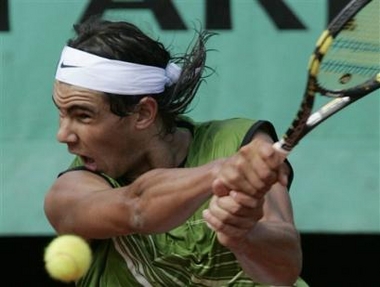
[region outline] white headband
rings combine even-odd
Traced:
[[[134,95],[155,94],[163,92],[166,86],[170,86],[178,81],[182,69],[174,63],[169,63],[165,69],[153,66],[143,65],[116,60],[112,60],[94,55],[80,50],[65,46],[62,52],[55,76],[56,80],[69,84],[102,92],[124,95]]]

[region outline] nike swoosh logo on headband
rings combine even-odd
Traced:
[[[60,68],[80,68],[80,66],[67,65],[62,62],[60,65]]]

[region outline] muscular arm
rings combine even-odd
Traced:
[[[245,147],[233,158],[228,159],[223,165],[217,178],[213,183],[213,190],[215,195],[211,199],[209,208],[204,213],[204,218],[211,228],[215,230],[220,243],[228,248],[235,254],[243,269],[252,279],[258,282],[273,285],[290,286],[295,282],[301,271],[302,255],[299,235],[294,225],[292,208],[286,185],[287,167],[279,156],[272,148],[273,141],[265,135],[260,135],[251,143]]]
[[[239,242],[227,242],[232,238],[225,238],[227,245],[236,256],[245,272],[252,277],[262,282],[274,285],[291,286],[300,274],[302,261],[302,255],[299,235],[295,227],[291,215],[291,208],[287,193],[281,185],[277,184],[265,196],[265,200],[263,206],[263,216]]]
[[[119,188],[111,188],[105,180],[97,175],[86,171],[74,171],[66,173],[58,178],[46,195],[44,205],[45,213],[52,226],[59,233],[74,233],[89,239],[100,238],[106,238],[118,235],[136,233],[153,233],[167,231],[185,221],[211,194],[211,184],[215,176],[215,171],[220,161],[215,162],[196,168],[164,169],[156,169],[148,172],[139,177],[130,185]]]

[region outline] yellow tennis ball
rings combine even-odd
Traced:
[[[80,236],[66,234],[68,235],[61,235],[52,240],[45,249],[44,257],[45,267],[49,275],[54,279],[68,283],[79,279],[87,272],[92,260],[92,253],[89,244]]]

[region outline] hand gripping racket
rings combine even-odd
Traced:
[[[329,117],[352,103],[376,90],[380,87],[380,0],[353,0],[337,15],[322,34],[317,42],[316,47],[309,61],[307,84],[301,105],[295,118],[283,137],[273,146],[286,157],[304,136]],[[313,113],[312,112],[316,94],[332,98],[334,98]]]

